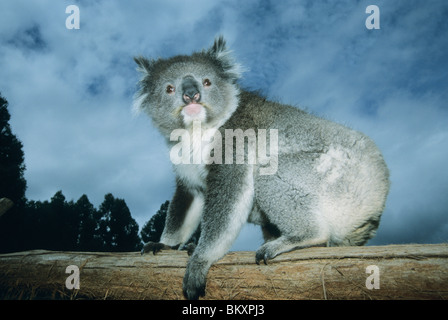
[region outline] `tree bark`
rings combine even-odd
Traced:
[[[14,204],[10,199],[6,198],[1,198],[0,201],[0,217],[10,209]]]
[[[205,299],[448,299],[448,244],[430,245],[400,245],[353,247],[308,248],[283,254],[268,262],[268,265],[255,265],[255,252],[231,252],[212,266],[209,273]],[[188,257],[185,252],[167,250],[154,255],[135,253],[56,252],[40,250],[0,255],[0,298],[5,299],[183,299],[182,282]],[[66,280],[76,274],[65,270],[69,266],[79,267],[79,288],[67,289]],[[74,282],[68,280],[70,288]]]

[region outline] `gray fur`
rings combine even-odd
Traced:
[[[240,69],[225,46],[225,41],[220,36],[210,49],[187,56],[179,56],[168,59],[150,60],[140,57],[135,59],[143,75],[135,102],[135,108],[147,112],[166,139],[169,147],[178,142],[169,141],[171,132],[179,128],[191,130],[192,121],[185,113],[186,102],[183,98],[182,85],[197,88],[200,95],[201,112],[198,116],[201,120],[202,128],[218,130],[224,138],[226,129],[255,129],[278,129],[278,169],[273,175],[260,175],[258,169],[266,164],[257,163],[231,164],[180,164],[175,166],[177,189],[171,202],[164,231],[159,244],[147,243],[144,251],[157,251],[164,247],[182,248],[201,222],[201,235],[197,246],[188,263],[183,285],[184,296],[189,299],[195,299],[205,294],[206,277],[210,266],[227,252],[246,221],[261,225],[265,242],[256,252],[255,263],[272,259],[279,254],[299,248],[318,245],[336,246],[347,245],[363,245],[375,235],[386,200],[389,188],[389,176],[387,167],[380,152],[373,142],[363,134],[340,125],[309,114],[297,108],[269,101],[257,94],[241,90],[237,85]],[[167,84],[175,88],[175,93],[167,93]],[[204,79],[211,80],[211,86],[204,85]]]

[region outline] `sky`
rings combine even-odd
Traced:
[[[139,77],[132,56],[142,55],[153,58],[192,53],[209,47],[217,35],[223,34],[236,59],[246,70],[239,84],[244,88],[261,91],[271,99],[292,105],[363,132],[373,139],[382,151],[391,173],[391,189],[377,235],[368,245],[382,245],[394,243],[438,243],[448,241],[448,171],[445,166],[448,152],[448,4],[445,0],[293,1],[209,1],[148,1],[134,0],[120,1],[2,0],[0,4],[0,94],[9,101],[12,131],[24,144],[28,200],[49,200],[60,189],[68,200],[78,200],[84,193],[97,208],[109,192],[125,201],[141,228],[174,193],[174,176],[169,158],[169,150],[147,116],[133,114],[131,106]],[[259,226],[247,225],[243,230],[231,250],[256,250],[263,242]],[[65,11],[68,5],[78,5],[80,16],[80,29],[67,29],[66,20],[71,15]],[[373,3],[379,8],[379,29],[367,29],[365,23],[370,15],[365,8]]]

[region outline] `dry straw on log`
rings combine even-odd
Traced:
[[[436,245],[401,245],[354,247],[309,248],[280,255],[266,265],[256,265],[254,261],[254,252],[232,252],[213,265],[209,273],[205,299],[448,299],[448,244]],[[142,256],[138,253],[55,252],[39,250],[0,255],[0,299],[31,299],[35,298],[58,299],[182,299],[182,282],[188,257],[185,252],[173,251],[163,251],[154,256],[150,254]],[[72,274],[66,273],[66,268],[71,265],[79,267],[80,289],[66,289],[66,280]],[[379,289],[367,289],[366,281],[371,274],[366,272],[366,268],[372,265],[377,266],[379,275]]]

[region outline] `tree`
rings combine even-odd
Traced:
[[[31,200],[27,202],[23,212],[23,221],[20,223],[23,227],[23,236],[20,238],[24,240],[23,241],[20,246],[20,251],[25,250],[40,249],[44,249],[47,243],[51,243],[51,238],[47,236],[46,228],[45,228],[47,221],[46,217],[48,212],[49,204],[48,200],[43,202]]]
[[[167,215],[169,204],[168,200],[163,203],[158,211],[151,217],[149,221],[145,223],[140,233],[141,239],[142,237],[143,242],[159,242],[162,233],[165,226],[166,215]]]
[[[105,195],[105,199],[99,209],[99,231],[105,251],[133,251],[140,250],[141,244],[141,240],[138,234],[138,225],[132,217],[128,208],[124,200],[116,198],[110,193]]]
[[[34,221],[33,229],[34,239],[31,240],[34,246],[39,245],[36,249],[60,250],[77,250],[77,243],[80,220],[79,216],[75,209],[73,201],[67,202],[65,197],[61,191],[57,191],[50,201],[40,202],[29,202],[26,209],[27,222]]]
[[[23,145],[12,132],[9,122],[10,118],[10,115],[8,111],[8,102],[0,95],[0,178],[0,198],[6,197],[12,200],[16,205],[23,204],[25,201],[26,181],[24,177],[25,166],[24,159]]]
[[[24,177],[25,166],[24,159],[23,145],[12,132],[9,122],[10,116],[8,109],[8,102],[0,95],[0,198],[9,198],[15,204],[4,215],[0,217],[0,252],[4,252],[20,250],[25,241],[24,234],[24,222],[23,209],[25,202],[26,181]]]
[[[78,249],[82,251],[98,251],[102,249],[102,244],[101,239],[98,233],[98,225],[97,221],[98,217],[98,212],[95,208],[90,202],[86,195],[82,195],[79,199],[74,206],[76,211],[79,215],[80,220],[78,237],[77,239]]]

